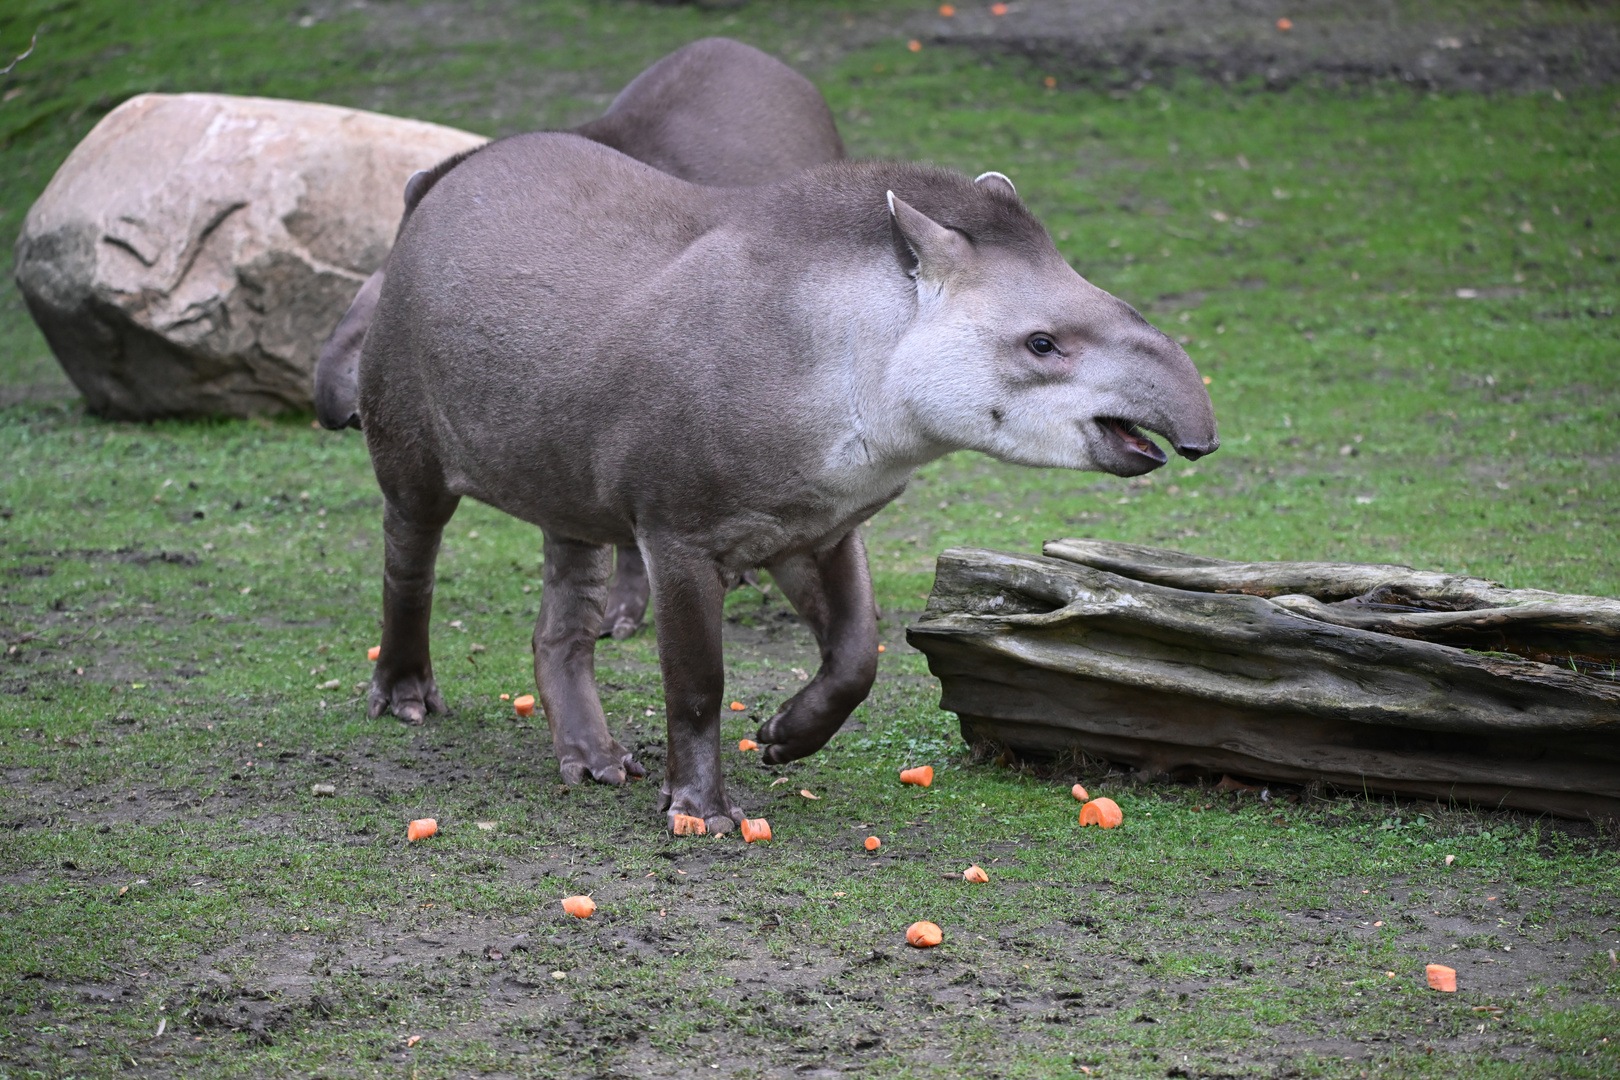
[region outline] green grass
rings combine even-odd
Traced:
[[[965,454],[934,464],[868,531],[888,647],[878,688],[847,731],[812,760],[769,772],[728,753],[732,781],[777,834],[770,846],[661,838],[648,784],[560,791],[543,724],[518,723],[496,695],[532,690],[527,642],[539,601],[536,534],[471,503],[454,520],[442,558],[433,645],[451,714],[417,730],[366,719],[354,694],[377,636],[380,504],[358,434],[311,431],[307,416],[244,423],[117,425],[83,416],[12,291],[0,295],[0,385],[19,402],[0,412],[0,622],[7,648],[0,684],[0,1075],[779,1075],[801,1063],[890,1076],[1434,1075],[1620,1076],[1619,868],[1612,836],[1531,817],[1342,798],[1267,803],[1190,786],[1138,785],[1089,765],[1079,776],[1125,808],[1121,831],[1078,830],[1066,777],[975,760],[900,631],[928,589],[933,555],[952,543],[1034,550],[1047,537],[1091,534],[1231,557],[1390,560],[1564,591],[1620,594],[1620,346],[1615,325],[1620,93],[1509,97],[1219,90],[1189,82],[1124,94],[1042,81],[1047,71],[883,40],[815,69],[854,151],[1008,172],[1081,271],[1181,337],[1210,380],[1226,448],[1143,481],[1016,469]],[[9,237],[59,161],[102,112],[137,90],[217,89],[375,106],[492,133],[581,120],[647,61],[700,33],[725,32],[792,54],[822,26],[904,9],[830,4],[720,11],[623,3],[470,7],[448,28],[401,3],[299,26],[304,6],[156,4],[137,9],[89,1],[0,12],[0,48],[46,24],[40,52],[0,87],[24,90],[0,108],[0,229]],[[750,592],[732,597],[727,691],[750,705],[726,725],[729,738],[751,734],[814,652]],[[658,772],[663,736],[655,655],[648,635],[598,650],[610,721]],[[919,954],[901,944],[916,917],[945,926],[945,946]],[[1445,998],[1422,988],[1423,964],[1456,965],[1463,991]],[[564,918],[556,898],[591,890],[603,908],[588,924]],[[897,786],[895,770],[927,760],[939,776],[926,793]],[[437,816],[442,834],[407,848],[404,821]],[[992,874],[982,888],[942,879],[973,861]]]

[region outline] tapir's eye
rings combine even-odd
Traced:
[[[1028,348],[1037,355],[1043,357],[1051,355],[1057,351],[1057,347],[1055,343],[1049,336],[1037,333],[1031,336],[1026,343]]]

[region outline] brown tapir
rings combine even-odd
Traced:
[[[811,166],[842,159],[845,152],[829,107],[812,83],[773,57],[730,38],[708,38],[691,43],[656,62],[624,88],[602,117],[572,130],[689,182],[722,187],[750,186],[775,182]],[[385,279],[386,266],[368,279],[319,353],[314,382],[314,399],[319,423],[331,430],[360,426],[356,388],[359,353]],[[642,622],[649,596],[645,565],[635,547],[620,548],[602,633],[627,638]],[[411,177],[405,193],[405,217],[436,181],[470,154],[462,154]]]
[[[638,544],[650,571],[667,720],[667,766],[661,809],[725,830],[742,817],[721,772],[722,597],[744,570],[765,565],[816,635],[823,655],[817,675],[758,730],[768,763],[799,758],[821,748],[870,689],[878,660],[872,591],[858,524],[895,497],[918,465],[963,447],[1025,465],[1143,474],[1166,460],[1142,429],[1159,433],[1188,458],[1219,446],[1209,395],[1187,353],[1130,307],[1075,274],[1007,181],[894,163],[829,163],[766,187],[724,189],[691,185],[574,134],[530,134],[495,143],[466,160],[429,191],[402,230],[361,356],[359,411],[385,503],[384,631],[369,706],[413,719],[441,706],[428,651],[434,564],[443,528],[466,495],[542,528],[545,584],[534,641],[536,679],[564,776],[616,782],[643,771],[609,732],[594,684],[593,649],[606,600],[612,545]]]

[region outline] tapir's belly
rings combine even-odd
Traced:
[[[632,417],[596,426],[542,407],[518,437],[487,438],[488,428],[447,422],[443,429],[445,479],[453,493],[478,500],[557,535],[593,543],[676,542],[740,570],[767,564],[784,554],[817,548],[836,540],[899,494],[910,475],[909,468],[846,475],[828,470],[813,457],[785,461],[780,445],[748,446],[746,439],[717,442],[693,432],[659,430],[644,438]]]

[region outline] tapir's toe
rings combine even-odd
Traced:
[[[608,739],[607,745],[594,750],[582,747],[563,752],[559,763],[564,782],[570,785],[578,784],[587,777],[601,783],[622,786],[629,778],[645,776],[647,771],[615,740]]]
[[[762,747],[762,761],[767,764],[781,764],[806,757],[823,747],[837,728],[834,724],[829,731],[825,725],[814,725],[804,722],[806,718],[802,713],[791,713],[784,709],[757,730],[756,739]]]
[[[671,793],[667,787],[660,792],[659,809],[665,813],[668,827],[674,835],[719,835],[727,833],[738,827],[746,815],[723,791],[716,797],[700,798],[695,794]],[[701,833],[696,826],[697,822],[703,823]]]
[[[621,616],[614,621],[609,629],[609,635],[615,640],[624,640],[633,636],[641,625],[638,621],[628,616]]]
[[[374,719],[390,711],[404,723],[414,725],[421,724],[428,713],[445,713],[447,707],[442,695],[431,677],[412,676],[390,677],[379,671],[374,676],[368,692],[368,716]]]

